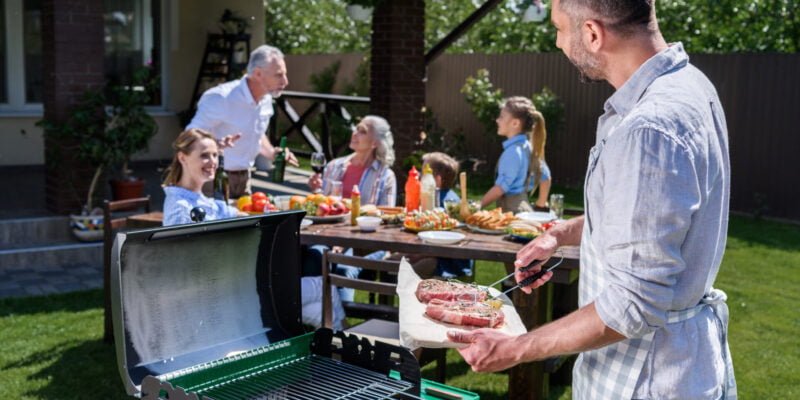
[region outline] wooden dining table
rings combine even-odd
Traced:
[[[425,242],[415,233],[407,230],[399,225],[382,225],[373,232],[363,232],[356,226],[341,222],[330,224],[313,224],[300,230],[300,242],[305,245],[317,245],[338,246],[363,250],[384,250],[395,252],[450,258],[492,261],[504,263],[507,271],[513,271],[516,254],[525,244],[512,241],[505,235],[493,235],[462,229],[456,230],[465,234],[465,239],[453,244],[434,244]],[[555,304],[554,297],[566,301],[574,296],[562,296],[558,291],[567,292],[577,282],[579,266],[579,248],[570,246],[561,249],[564,255],[564,261],[554,272],[551,282],[535,290],[529,295],[517,289],[511,295],[514,304],[528,331],[552,320],[554,308],[559,305],[561,310],[565,304]],[[521,364],[509,370],[508,399],[537,399],[546,398],[548,389],[548,374],[556,369],[564,358]],[[553,256],[544,266],[549,266],[559,261],[561,257]],[[486,284],[492,282],[476,282]]]

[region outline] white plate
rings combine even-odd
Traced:
[[[302,222],[301,220],[300,228],[303,228],[313,224],[313,221],[307,218],[303,218]]]
[[[447,231],[424,231],[417,234],[423,241],[433,244],[453,244],[463,240],[466,236],[462,233]]]
[[[556,219],[556,215],[551,212],[533,211],[535,212],[524,212],[516,214],[515,216],[520,219],[527,222],[546,223],[554,221]]]
[[[479,233],[497,235],[504,234],[506,230],[494,230],[481,228],[477,226],[471,225],[467,225],[470,230]]]
[[[348,213],[340,215],[318,216],[314,216],[308,215],[305,217],[316,223],[329,223],[338,222],[350,217],[351,214],[348,211]]]

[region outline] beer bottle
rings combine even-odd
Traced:
[[[272,179],[273,177],[273,182],[280,183],[284,182],[284,176],[286,160],[286,138],[285,136],[281,138],[280,144],[281,152],[279,152],[275,158]]]

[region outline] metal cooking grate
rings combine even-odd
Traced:
[[[414,387],[411,383],[390,378],[384,375],[328,358],[315,355],[309,355],[280,365],[198,391],[196,394],[218,400],[261,400],[294,399],[351,399],[420,398],[409,394],[403,393]]]

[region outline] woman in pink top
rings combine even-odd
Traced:
[[[397,187],[395,175],[391,168],[395,158],[393,147],[393,139],[389,124],[383,117],[368,115],[358,124],[352,134],[349,146],[355,153],[335,159],[328,163],[322,175],[316,174],[309,179],[308,186],[314,191],[320,189],[327,195],[331,192],[332,182],[342,182],[343,197],[349,198],[354,184],[358,185],[361,193],[362,203],[391,206],[396,204]]]

